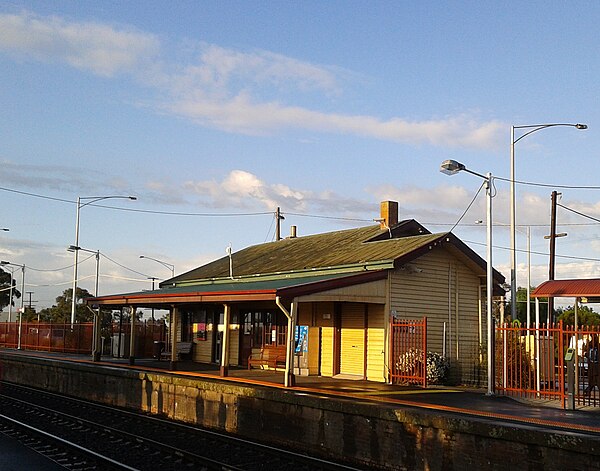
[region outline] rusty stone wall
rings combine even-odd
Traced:
[[[248,385],[215,379],[183,377],[165,373],[152,373],[104,365],[69,362],[50,359],[9,355],[0,352],[3,379],[63,394],[156,414],[178,420],[228,432],[241,436],[358,465],[368,465],[391,470],[461,470],[468,469],[589,470],[600,469],[600,439],[579,434],[547,432],[535,428],[503,423],[492,423],[474,418],[416,409],[404,408],[310,395],[289,394],[283,389]]]

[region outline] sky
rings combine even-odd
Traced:
[[[465,172],[450,176],[438,172],[442,161],[453,158],[478,174],[493,174],[494,266],[510,279],[509,195],[511,126],[556,123],[589,125],[586,131],[566,125],[539,130],[515,143],[518,270],[517,285],[527,286],[526,227],[531,227],[531,285],[547,280],[551,191],[562,193],[557,214],[558,231],[569,234],[557,240],[556,278],[600,277],[600,196],[597,164],[600,145],[599,38],[600,3],[549,1],[520,2],[264,1],[97,1],[0,1],[0,230],[0,259],[25,267],[25,301],[39,309],[51,306],[73,281],[73,254],[65,249],[75,243],[77,198],[81,198],[79,247],[100,253],[99,295],[151,289],[150,277],[167,279],[173,264],[177,275],[224,255],[229,244],[235,250],[274,240],[274,211],[281,207],[283,236],[297,225],[299,236],[374,224],[381,200],[399,201],[400,220],[414,218],[433,232],[452,231],[485,259],[486,200],[481,178]],[[94,293],[96,263],[93,253],[80,252],[79,285]],[[138,199],[113,198],[92,203],[96,197],[132,195]],[[21,269],[14,271],[20,287]]]

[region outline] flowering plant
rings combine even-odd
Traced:
[[[427,382],[430,384],[438,384],[443,383],[448,372],[450,364],[448,359],[436,352],[428,351],[426,358],[426,368]],[[408,375],[414,375],[423,370],[423,350],[412,348],[401,355],[400,355],[396,363],[396,368],[401,372]]]
[[[443,383],[446,378],[450,365],[448,358],[445,357],[436,352],[431,352],[427,352],[427,379],[428,383],[433,384],[438,384]]]

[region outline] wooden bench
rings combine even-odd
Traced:
[[[250,369],[254,366],[257,366],[263,369],[266,365],[269,369],[277,369],[278,366],[285,368],[286,360],[286,346],[264,346],[260,351],[260,353],[254,353],[249,356],[248,361],[248,369]]]
[[[193,342],[177,342],[176,347],[176,358],[181,360],[183,355],[191,355],[193,347]],[[160,356],[167,359],[171,359],[171,352],[163,351]]]

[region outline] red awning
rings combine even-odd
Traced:
[[[600,278],[596,278],[592,279],[551,280],[547,281],[538,286],[531,294],[532,297],[600,297]]]

